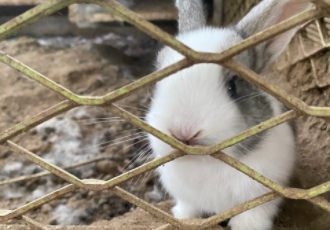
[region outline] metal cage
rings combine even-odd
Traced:
[[[230,48],[220,53],[214,54],[197,52],[189,48],[138,15],[112,0],[48,0],[18,17],[0,26],[0,39],[5,39],[20,29],[44,17],[72,4],[84,2],[96,4],[140,29],[147,34],[184,55],[186,58],[174,64],[112,92],[100,97],[80,96],[72,92],[4,53],[0,51],[0,61],[15,69],[31,79],[39,83],[62,96],[63,101],[38,114],[32,114],[32,117],[6,130],[2,130],[0,134],[0,144],[23,156],[27,159],[70,183],[70,185],[66,186],[39,199],[33,201],[14,210],[0,210],[0,222],[20,217],[35,228],[47,229],[49,228],[23,215],[37,207],[79,189],[92,190],[107,190],[145,210],[154,216],[167,222],[161,229],[169,229],[173,227],[180,229],[205,229],[217,225],[218,223],[264,203],[280,197],[285,197],[291,199],[304,199],[330,212],[330,203],[320,196],[330,190],[330,181],[309,189],[285,188],[248,167],[237,160],[225,154],[221,150],[268,129],[294,118],[305,115],[323,118],[330,122],[330,107],[313,107],[290,95],[283,90],[271,84],[254,72],[232,59],[232,57],[243,51],[283,32],[314,19],[318,19],[327,15],[330,9],[329,1],[325,0],[315,1],[315,6],[311,9],[257,34]],[[129,95],[141,88],[152,84],[173,73],[198,63],[215,63],[223,66],[238,74],[255,86],[270,94],[286,105],[291,110],[249,129],[214,146],[202,147],[187,146],[150,126],[130,113],[114,104],[118,100]],[[163,157],[152,161],[118,176],[107,181],[92,179],[80,179],[61,168],[47,162],[35,154],[14,143],[10,139],[59,114],[66,112],[73,108],[86,105],[93,106],[102,106],[112,113],[122,118],[137,127],[157,137],[170,145],[177,150]],[[240,171],[272,190],[271,192],[221,213],[205,219],[189,220],[182,221],[144,201],[120,188],[120,184],[130,179],[185,155],[209,155],[215,158],[214,160],[220,160]]]

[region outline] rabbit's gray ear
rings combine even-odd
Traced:
[[[310,8],[313,5],[307,0],[264,0],[255,7],[237,24],[237,28],[249,37],[250,36],[276,24]],[[258,70],[260,71],[266,67],[270,63],[274,60],[282,53],[293,37],[297,31],[299,27],[296,27],[271,39],[268,41],[256,47],[257,53],[257,62]]]
[[[175,4],[178,10],[178,21],[179,33],[181,33],[197,29],[205,26],[206,24],[206,20],[203,3],[202,0],[176,0]]]

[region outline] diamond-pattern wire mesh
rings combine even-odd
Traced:
[[[321,51],[330,47],[330,17],[325,17],[320,19],[311,21],[305,25],[303,29],[298,32],[281,56],[277,61],[276,66],[278,70],[282,70],[288,67],[293,65],[302,60],[307,58],[310,59],[312,65],[314,70],[315,64],[311,57]],[[320,87],[325,87],[324,83],[318,81],[317,84]]]
[[[330,190],[330,181],[310,189],[285,188],[267,178],[231,157],[225,154],[221,150],[252,136],[301,115],[307,115],[320,117],[330,121],[330,108],[309,106],[302,101],[288,94],[283,90],[269,83],[260,76],[231,58],[244,50],[261,43],[285,31],[314,19],[324,17],[330,9],[329,5],[327,0],[315,1],[315,6],[311,9],[255,35],[229,49],[217,54],[197,52],[187,47],[154,25],[142,19],[134,13],[112,0],[87,0],[83,2],[99,5],[119,17],[132,24],[147,34],[184,55],[185,59],[112,92],[100,97],[79,96],[4,53],[0,51],[0,61],[19,71],[25,75],[63,96],[66,100],[0,133],[0,143],[50,172],[69,182],[71,184],[31,202],[14,210],[0,210],[0,222],[19,217],[34,227],[40,229],[48,228],[25,216],[27,212],[64,195],[79,189],[94,190],[108,190],[113,193],[148,212],[154,216],[167,222],[161,229],[167,229],[174,227],[181,229],[206,229],[238,214],[279,197],[285,197],[291,199],[304,199],[330,212],[330,203],[320,196]],[[141,120],[113,103],[141,88],[154,83],[173,73],[198,63],[214,63],[219,64],[229,69],[261,89],[275,97],[291,109],[291,110],[247,130],[214,146],[205,147],[187,146],[150,126]],[[76,107],[85,105],[94,106],[102,106],[112,113],[120,117],[141,129],[159,138],[177,150],[165,156],[152,161],[109,180],[105,181],[90,179],[80,179],[60,168],[47,162],[33,153],[14,143],[10,139],[57,115]],[[203,220],[179,220],[159,209],[118,187],[121,183],[175,159],[190,154],[209,155],[228,164],[272,190],[271,192],[226,211]],[[4,39],[24,27],[73,3],[82,2],[78,0],[48,0],[18,17],[0,26],[0,39]]]

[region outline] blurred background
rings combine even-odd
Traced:
[[[154,71],[154,57],[163,45],[98,6],[89,4],[74,4],[23,29],[13,36],[0,42],[0,50],[6,53],[42,74],[80,95],[101,96],[144,76]],[[86,106],[73,109],[46,122],[12,139],[16,143],[54,164],[63,168],[81,179],[91,178],[108,180],[151,160],[150,149],[146,140],[146,134],[127,122],[111,114],[103,108]],[[99,192],[78,190],[28,213],[28,216],[41,223],[48,225],[78,225],[109,226],[104,229],[129,229],[135,225],[141,227],[131,229],[148,229],[159,226],[161,222],[155,220],[128,202],[119,198],[108,191]],[[301,33],[294,38],[288,49],[269,71],[269,80],[311,105],[322,106],[329,106],[330,86],[328,66],[328,46],[322,43],[318,27],[311,22]],[[0,145],[0,209],[14,209],[43,196],[64,186],[68,183],[52,175],[42,176],[43,169]],[[22,74],[0,62],[0,132],[1,132],[62,101],[62,97],[26,77]],[[303,117],[299,119],[299,160],[293,186],[308,188],[329,180],[330,167],[329,126],[323,119]],[[172,0],[117,0],[122,4],[171,34],[176,35],[176,21],[177,13]],[[303,201],[287,202],[280,217],[277,222],[281,229],[309,229],[310,223],[321,223],[317,229],[321,230],[330,225],[329,217],[319,209]],[[260,1],[228,0],[204,0],[210,25],[224,26],[235,22]],[[120,185],[128,191],[151,203],[158,204],[167,211],[172,202],[162,202],[169,198],[157,182],[156,175],[152,171]],[[43,0],[0,0],[0,24],[4,23],[45,1]],[[115,103],[143,119],[149,104],[152,86],[140,90],[132,95]],[[12,220],[5,223],[14,226],[18,221]],[[321,20],[323,26],[327,28],[327,18]]]

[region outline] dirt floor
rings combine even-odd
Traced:
[[[79,95],[103,95],[152,71],[152,58],[159,45],[151,39],[136,39],[110,34],[101,38],[86,40],[81,38],[35,39],[25,37],[1,42],[0,49]],[[64,167],[102,156],[107,159],[95,163],[68,170],[79,178],[94,178],[106,180],[144,163],[151,159],[144,133],[110,114],[102,108],[81,107],[54,118],[25,133],[13,138],[14,142],[55,164]],[[151,229],[162,226],[164,222],[157,220],[144,211],[117,197],[108,191],[99,192],[89,191],[76,191],[26,214],[30,218],[46,225],[54,226],[50,229],[87,229],[81,225],[89,225],[88,229]],[[61,96],[34,82],[6,65],[0,64],[0,132],[62,101]],[[0,209],[14,209],[64,186],[66,182],[54,176],[46,176],[36,179],[28,180],[8,185],[0,185]],[[330,229],[329,215],[305,201],[286,201],[276,222],[276,229],[322,230]],[[21,176],[39,173],[42,169],[12,152],[0,147],[0,182]],[[167,198],[162,192],[152,192],[155,185],[154,175],[150,173],[123,184],[121,187],[147,201],[155,204]],[[147,88],[117,103],[135,115],[142,117],[149,102],[150,89]],[[6,222],[6,225],[0,225],[0,229],[26,229],[26,226],[17,226],[17,220]],[[293,186],[308,187],[298,175],[293,181]],[[168,212],[173,202],[166,202],[158,206]],[[77,227],[55,227],[60,225]]]
[[[128,123],[116,118],[104,109],[92,107],[80,107],[50,120],[27,132],[13,139],[14,142],[57,165],[63,167],[105,156],[105,160],[74,169],[68,170],[80,178],[94,178],[107,180],[139,165],[151,159],[145,139],[145,134]],[[0,43],[0,49],[60,84],[81,95],[102,95],[133,81],[135,76],[142,76],[151,71],[148,59],[156,49],[157,43],[150,40],[126,38],[111,34],[106,37],[98,38],[93,41],[48,39],[38,40],[30,38],[21,38]],[[79,191],[43,206],[27,215],[45,224],[75,225],[80,224],[89,224],[97,220],[107,220],[131,210],[133,206],[108,192]],[[0,103],[0,130],[4,130],[62,101],[63,98],[5,65],[0,64],[0,71],[2,75],[0,79],[1,90]],[[2,186],[0,190],[0,209],[14,209],[64,186],[66,183],[53,175]],[[0,152],[0,159],[1,181],[25,175],[35,174],[43,170],[19,156],[1,147]],[[117,103],[137,116],[143,116],[144,112],[149,101],[149,89],[145,89]],[[137,195],[148,200],[148,193],[153,187],[152,173],[148,173],[132,181],[127,182],[123,187]],[[66,42],[71,46],[75,43],[75,47],[67,47]],[[73,212],[72,218],[66,217]],[[143,45],[148,45],[149,49]],[[136,158],[139,153],[140,157]]]

